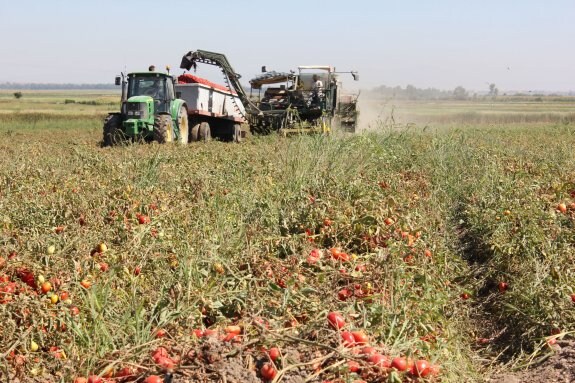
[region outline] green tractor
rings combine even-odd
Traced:
[[[174,89],[175,78],[168,73],[154,72],[152,66],[150,72],[141,72],[129,73],[127,77],[123,74],[116,77],[115,83],[122,86],[122,103],[120,112],[110,113],[104,121],[103,132],[103,146],[110,146],[129,141],[144,140],[148,142],[153,141],[163,143],[176,141],[184,144],[188,144],[188,113],[185,101],[177,98]]]

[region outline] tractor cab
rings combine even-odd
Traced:
[[[153,72],[144,72],[142,73],[134,73],[128,74],[127,100],[129,103],[132,99],[137,102],[141,102],[142,97],[152,97],[154,104],[154,114],[169,112],[170,103],[175,97],[173,78],[169,75],[163,73]]]

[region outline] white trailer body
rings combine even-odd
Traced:
[[[175,90],[179,98],[185,100],[190,118],[203,116],[214,119],[221,119],[240,123],[244,123],[245,110],[241,101],[236,94],[226,90],[216,88],[205,84],[197,83],[190,83],[186,84],[175,84]]]

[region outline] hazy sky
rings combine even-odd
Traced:
[[[189,50],[202,49],[225,53],[246,84],[265,64],[268,69],[284,71],[308,64],[330,64],[341,70],[356,70],[360,72],[360,83],[346,82],[345,85],[368,89],[378,85],[430,87],[452,89],[459,85],[471,90],[488,90],[488,83],[495,82],[502,93],[508,90],[575,90],[575,0],[420,0],[332,0],[328,1],[274,0],[132,1],[0,0],[0,82],[85,83],[113,82],[113,77],[125,68],[129,71],[146,70],[151,63],[161,68],[169,64],[178,75],[181,56]],[[215,81],[222,80],[203,67],[197,71]]]

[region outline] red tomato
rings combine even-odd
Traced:
[[[498,290],[503,293],[503,292],[507,291],[509,286],[508,285],[507,283],[502,281],[498,283]]]
[[[241,327],[236,325],[230,325],[225,328],[225,332],[229,334],[232,334],[237,335],[241,334]]]
[[[150,375],[145,379],[144,383],[163,383],[164,381],[164,379],[156,375]]]
[[[155,334],[155,337],[158,338],[162,338],[166,336],[167,332],[163,329],[158,329]]]
[[[192,332],[192,334],[196,336],[197,338],[201,338],[203,335],[203,331],[200,329],[194,329]]]
[[[87,382],[88,383],[102,383],[103,381],[101,377],[97,375],[92,375],[88,377]]]
[[[275,377],[277,372],[275,368],[272,364],[268,363],[265,363],[262,367],[260,371],[262,377],[266,380],[271,380]]]
[[[350,372],[357,372],[360,370],[360,366],[358,362],[353,360],[349,360],[348,363],[348,368]]]
[[[353,295],[348,289],[344,288],[338,292],[338,299],[342,301],[344,301],[346,300]]]
[[[330,312],[327,317],[329,324],[335,329],[340,329],[344,327],[345,325],[345,321],[343,317],[340,313],[336,312]]]
[[[343,262],[349,262],[350,258],[349,254],[345,253],[346,252],[343,252],[339,253],[339,260],[341,260]]]
[[[407,361],[405,357],[397,357],[393,359],[391,363],[391,366],[399,371],[406,371],[407,369]]]
[[[277,347],[273,347],[268,350],[268,354],[271,360],[275,362],[280,356],[280,351]]]
[[[463,293],[459,296],[464,300],[466,300],[470,298],[469,294],[464,292],[465,293]]]
[[[571,295],[570,298],[571,296],[571,301],[575,303],[575,294],[571,294]]]
[[[310,264],[314,264],[318,262],[320,260],[321,256],[321,251],[318,249],[313,249],[310,253],[307,258],[307,262]]]
[[[70,314],[73,316],[75,316],[79,314],[80,312],[79,308],[76,306],[71,306],[70,309]]]
[[[152,352],[152,358],[161,357],[167,357],[169,356],[168,352],[166,348],[161,346],[157,348]]]
[[[373,354],[369,356],[368,361],[373,364],[379,367],[388,368],[386,367],[391,367],[391,364],[388,357],[384,355],[378,354]]]
[[[163,368],[167,370],[170,370],[174,368],[176,364],[174,360],[168,357],[160,356],[158,356],[154,358],[154,362]]]
[[[146,215],[141,214],[137,215],[139,225],[140,224],[147,224],[151,222],[150,218]]]
[[[363,347],[360,351],[361,354],[365,355],[369,355],[376,354],[377,352],[375,348],[373,347]]]
[[[352,333],[348,331],[345,331],[341,332],[341,337],[343,341],[343,345],[346,347],[352,347],[355,345],[355,341],[354,337]]]
[[[102,272],[106,272],[109,268],[109,265],[105,262],[101,262],[99,265],[100,269]]]
[[[411,375],[418,377],[424,377],[428,376],[430,371],[429,370],[430,365],[428,361],[422,359],[418,360],[417,360],[411,369]]]
[[[331,248],[330,251],[331,255],[333,259],[338,260],[340,258],[341,250],[338,248]]]
[[[127,377],[135,375],[135,371],[133,368],[129,367],[124,367],[122,368],[116,372],[115,377],[118,378]]]
[[[362,331],[353,331],[352,334],[357,345],[363,345],[368,343],[368,336]]]

